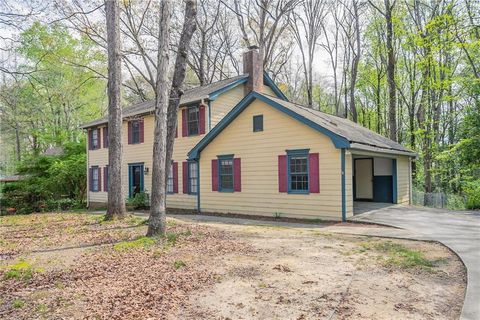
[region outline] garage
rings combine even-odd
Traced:
[[[396,171],[396,159],[377,157],[357,156],[353,155],[353,191],[354,201],[359,202],[395,203],[397,198],[396,191],[397,182]]]

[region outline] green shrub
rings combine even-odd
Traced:
[[[451,210],[464,210],[465,208],[465,204],[466,202],[464,197],[458,195],[452,194],[448,194],[447,196],[447,200],[446,207]]]
[[[147,193],[143,192],[139,192],[132,198],[128,198],[127,203],[127,205],[131,206],[135,209],[145,209],[149,207],[149,198]]]
[[[468,184],[465,188],[465,192],[467,199],[466,207],[469,209],[480,209],[480,180],[478,180]]]

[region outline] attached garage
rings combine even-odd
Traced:
[[[396,167],[396,159],[383,158],[379,157],[374,157],[354,156],[353,159],[353,191],[354,201],[366,201],[386,203],[396,203],[396,199],[394,202],[394,194],[396,182],[396,172],[392,169]]]

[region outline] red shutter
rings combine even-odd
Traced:
[[[310,153],[309,156],[309,192],[312,193],[319,193],[319,154],[317,153]]]
[[[104,174],[104,181],[103,188],[106,193],[108,190],[108,166],[105,166],[103,170]]]
[[[218,161],[219,160],[215,159],[211,161],[212,177],[212,191],[218,191]]]
[[[132,144],[132,122],[130,121],[128,121],[128,144]]]
[[[173,191],[174,193],[178,193],[178,164],[177,162],[173,162],[173,169],[172,167],[173,173]]]
[[[98,190],[99,192],[102,191],[102,172],[101,167],[97,167],[98,181]]]
[[[241,190],[241,159],[239,158],[234,158],[233,168],[234,170],[234,191],[236,192],[240,192]]]
[[[88,132],[88,148],[89,150],[93,150],[92,142],[93,138],[93,133],[92,129],[89,129]]]
[[[199,134],[205,134],[205,122],[206,118],[205,115],[205,105],[200,105],[199,110]]]
[[[182,164],[183,186],[183,192],[184,194],[188,193],[188,162],[184,161]]]
[[[183,109],[182,110],[182,137],[184,137],[188,136],[187,118],[187,109],[185,108]]]
[[[140,133],[139,131],[140,137],[140,143],[143,143],[144,141],[144,119],[140,119],[142,120],[139,120],[139,127]]]
[[[89,191],[93,191],[93,168],[89,168]]]
[[[287,192],[287,156],[285,155],[279,155],[278,158],[278,174],[279,192]]]
[[[103,128],[103,148],[108,148],[108,125],[104,127]]]

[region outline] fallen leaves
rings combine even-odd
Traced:
[[[49,318],[122,319],[165,319],[172,316],[187,300],[189,293],[197,289],[214,283],[218,277],[211,262],[225,254],[247,252],[249,247],[237,241],[225,232],[197,225],[175,224],[168,229],[169,236],[154,242],[139,236],[145,234],[146,226],[135,227],[136,232],[124,233],[132,227],[124,222],[102,224],[80,215],[72,215],[67,219],[59,219],[55,215],[48,231],[60,247],[70,243],[121,243],[121,245],[102,246],[94,249],[86,249],[69,269],[35,273],[28,282],[13,278],[0,282],[0,290],[3,295],[0,304],[0,317],[23,319],[36,318],[39,314],[38,309]],[[9,226],[8,241],[28,242],[41,249],[45,241],[37,241],[45,232],[38,227],[33,220],[33,225],[28,228],[24,224],[17,226],[23,230],[23,236],[13,237],[15,226]],[[60,236],[66,225],[74,230],[64,237]],[[20,306],[15,301],[20,300],[25,302]],[[100,234],[105,238],[101,239],[93,234]]]

